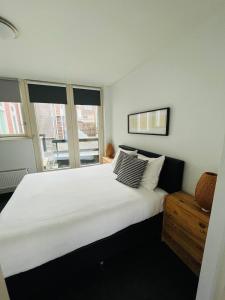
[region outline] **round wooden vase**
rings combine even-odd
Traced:
[[[217,174],[210,172],[206,172],[204,173],[203,173],[198,182],[196,186],[195,193],[195,198],[198,203],[203,211],[207,211],[207,212],[211,210],[214,194],[217,177]]]
[[[106,156],[110,158],[114,158],[114,153],[115,153],[113,145],[110,143],[108,143],[106,147]]]

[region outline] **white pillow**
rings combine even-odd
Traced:
[[[120,148],[116,153],[116,154],[112,162],[112,166],[115,167],[116,163],[116,162],[121,151],[122,151],[128,154],[133,154],[133,155],[137,154],[137,150],[133,150],[131,151],[125,150]]]
[[[157,187],[160,173],[165,159],[165,156],[161,156],[157,158],[151,158],[140,154],[139,153],[138,158],[144,160],[148,160],[148,163],[142,178],[141,185],[142,186],[147,189],[152,191],[153,190]]]

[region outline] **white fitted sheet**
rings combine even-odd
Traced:
[[[51,172],[31,174],[25,176],[8,203],[0,215],[0,263],[5,277],[10,276],[31,269],[88,244],[111,235],[133,224],[140,222],[161,212],[163,208],[163,200],[166,192],[159,189],[150,192],[143,188],[133,189],[116,181],[111,164]]]

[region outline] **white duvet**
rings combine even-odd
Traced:
[[[52,172],[30,174],[25,176],[8,203],[0,215],[0,263],[5,277],[13,275],[33,268],[95,241],[106,237],[133,224],[144,220],[159,213],[162,209],[165,192],[159,189],[150,192],[143,188],[135,189],[130,188],[116,181],[110,164]]]

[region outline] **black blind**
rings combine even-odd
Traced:
[[[74,104],[77,105],[88,105],[99,106],[101,105],[100,96],[100,90],[83,89],[79,88],[73,88],[74,100]]]
[[[30,102],[35,103],[52,103],[63,104],[67,104],[66,89],[66,87],[56,86],[46,85],[32,84],[28,84],[28,88],[29,92]]]
[[[18,80],[12,80],[4,79],[0,79],[0,102],[21,102]]]

